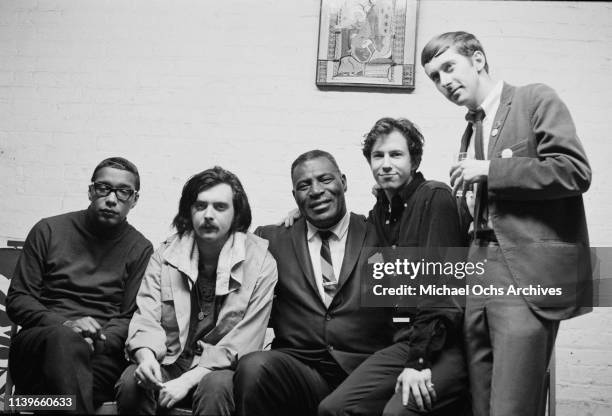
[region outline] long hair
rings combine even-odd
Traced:
[[[191,177],[184,185],[179,203],[179,209],[177,214],[174,219],[172,224],[180,236],[187,232],[193,230],[191,214],[191,209],[196,200],[199,193],[220,184],[225,183],[231,187],[233,195],[234,218],[229,232],[246,232],[250,226],[252,219],[251,209],[247,196],[241,183],[235,174],[217,166],[199,173]]]

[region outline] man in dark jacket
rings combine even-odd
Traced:
[[[467,298],[465,332],[474,414],[478,416],[543,415],[545,410],[547,369],[553,349],[560,321],[588,312],[592,279],[587,225],[582,195],[590,187],[592,171],[568,109],[553,89],[540,83],[517,87],[492,78],[483,46],[474,35],[466,32],[448,32],[432,38],[422,50],[421,63],[438,90],[450,101],[469,110],[466,117],[469,122],[461,140],[460,151],[471,156],[451,166],[451,185],[457,190],[475,185],[475,196],[470,211],[472,246],[470,258],[486,253],[487,261],[481,283],[503,292],[505,296],[471,295]]]
[[[249,354],[239,361],[234,380],[237,415],[261,416],[315,415],[320,401],[336,388],[356,367],[372,353],[390,344],[392,335],[391,310],[382,308],[363,308],[360,303],[361,287],[367,247],[376,246],[376,237],[373,228],[367,224],[364,217],[347,212],[344,195],[346,191],[346,179],[329,153],[317,150],[300,155],[292,165],[293,194],[302,216],[290,229],[280,226],[268,226],[260,228],[255,232],[270,242],[269,249],[278,263],[278,280],[271,319],[275,334],[272,350]]]

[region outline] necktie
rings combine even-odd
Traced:
[[[483,126],[482,122],[485,117],[485,112],[481,107],[476,110],[470,110],[466,116],[466,120],[472,124],[474,132],[475,144],[475,155],[476,159],[480,160],[484,160],[483,131]]]
[[[324,292],[324,298],[323,300],[326,306],[329,307],[337,290],[337,281],[334,272],[332,262],[331,253],[329,245],[329,239],[332,235],[332,231],[318,231],[322,242],[320,251],[321,263],[322,280]]]
[[[466,120],[470,122],[473,128],[474,134],[474,144],[475,156],[477,160],[484,160],[485,158],[483,140],[483,124],[482,122],[485,116],[485,111],[481,108],[474,110],[470,110],[466,116]],[[477,185],[475,197],[474,228],[475,234],[484,227],[486,227],[487,221],[487,187],[486,182],[482,182]]]

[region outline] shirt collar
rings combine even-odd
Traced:
[[[348,211],[347,211],[341,220],[335,225],[331,228],[329,230],[338,240],[342,239],[348,230],[349,224],[349,219],[350,215]],[[306,221],[307,229],[307,239],[309,242],[313,239],[320,229],[311,224],[309,221]]]
[[[499,80],[494,86],[489,93],[480,106],[485,112],[485,118],[494,117],[500,102],[503,85],[503,81]]]
[[[399,198],[403,202],[407,201],[422,182],[425,180],[421,172],[415,172],[412,179],[409,183],[402,186],[393,198]],[[383,203],[381,204],[388,209],[389,201],[384,192],[381,190],[378,195],[379,200]]]
[[[239,267],[246,257],[246,234],[241,232],[234,232],[227,240],[221,250],[217,264],[216,279],[216,296],[223,296],[241,285],[243,281],[243,268]],[[199,253],[195,239],[192,230],[181,237],[177,236],[170,241],[168,246],[163,254],[164,260],[186,275],[194,284],[197,279],[199,271],[198,265],[199,259]]]
[[[216,294],[218,296],[225,295],[235,288],[231,281],[235,281],[240,286],[243,281],[243,268],[238,266],[246,259],[246,234],[241,232],[235,232],[228,238],[221,251],[218,262],[217,271]]]

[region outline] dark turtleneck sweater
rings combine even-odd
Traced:
[[[102,325],[102,332],[106,337],[105,352],[121,351],[127,335],[129,321],[135,309],[135,298],[152,250],[152,245],[143,235],[125,221],[114,228],[100,227],[91,217],[89,211],[84,210],[47,218],[38,222],[29,233],[10,285],[6,301],[8,314],[12,321],[26,328],[41,326],[61,325],[68,320],[75,320],[89,315]]]

